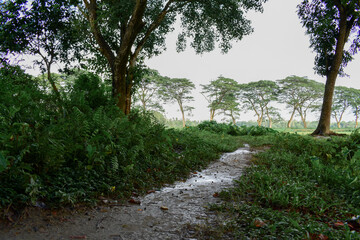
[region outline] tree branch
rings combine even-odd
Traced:
[[[96,14],[97,9],[97,5],[96,0],[90,0],[90,4],[87,0],[83,0],[84,3],[89,13],[88,18],[88,20],[90,24],[91,30],[93,34],[96,41],[100,48],[100,52],[104,55],[107,60],[109,64],[111,69],[113,70],[115,57],[109,45],[106,41],[101,32],[100,28],[98,24],[97,13]]]

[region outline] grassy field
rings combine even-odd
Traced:
[[[287,133],[296,133],[300,135],[310,135],[315,129],[303,129],[281,128],[275,128],[275,130],[280,132]],[[350,135],[354,130],[354,128],[343,128],[338,129],[336,128],[331,130],[335,132],[336,133],[341,134],[345,134]]]

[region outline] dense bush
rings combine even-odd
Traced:
[[[61,102],[50,93],[39,90],[36,81],[16,67],[7,66],[1,69],[0,76],[1,105],[0,130],[0,209],[10,206],[17,208],[32,205],[54,207],[86,202],[93,203],[98,195],[112,195],[116,197],[127,197],[134,191],[143,191],[187,176],[191,170],[200,168],[219,156],[220,151],[232,151],[238,146],[229,136],[223,136],[194,129],[179,130],[167,129],[156,121],[153,115],[134,111],[128,116],[124,116],[120,110],[112,104],[108,93],[98,77],[90,73],[80,72],[68,78],[74,78],[61,94]]]

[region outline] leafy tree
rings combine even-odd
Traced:
[[[318,109],[319,105],[318,104],[323,92],[323,84],[317,82],[313,80],[310,80],[304,77],[291,76],[281,80],[277,80],[280,87],[279,96],[280,102],[285,103],[287,109],[291,110],[291,115],[289,120],[287,123],[287,127],[290,128],[295,114],[297,111],[300,116],[305,129],[306,127],[306,116],[308,110],[312,111]]]
[[[183,50],[186,46],[186,39],[192,39],[191,46],[199,53],[211,51],[215,48],[215,43],[219,41],[219,47],[225,52],[229,50],[232,40],[239,40],[252,32],[250,21],[245,18],[245,12],[251,10],[262,11],[262,4],[267,0],[230,0],[226,1],[218,0],[211,1],[197,0],[157,0],[153,1],[141,0],[132,1],[124,0],[117,1],[109,0],[100,1],[92,0],[83,0],[79,7],[83,21],[88,24],[88,40],[98,63],[106,64],[112,77],[113,96],[117,98],[117,105],[125,114],[129,113],[131,105],[131,95],[139,57],[149,57],[160,54],[165,48],[165,37],[167,33],[171,32],[178,15],[181,20],[182,31],[178,39],[178,50]]]
[[[350,102],[350,105],[352,109],[355,116],[355,128],[359,127],[358,126],[358,122],[360,110],[360,90],[358,89],[352,89],[353,93],[353,97]]]
[[[31,1],[21,0],[8,0],[0,3],[0,52],[5,54],[12,53],[22,53],[40,56],[41,61],[35,61],[47,75],[46,75],[56,96],[60,99],[60,94],[56,82],[51,73],[51,68],[56,61],[68,61],[70,57],[70,50],[77,39],[73,36],[75,32],[71,25],[71,16],[73,10],[70,6],[68,1],[58,0],[35,0]],[[71,52],[74,53],[73,48]]]
[[[221,109],[228,110],[232,109],[233,113],[236,109],[237,105],[235,97],[239,91],[240,86],[234,79],[226,78],[221,76],[217,79],[212,81],[206,85],[201,85],[203,89],[201,93],[209,103],[208,107],[210,108],[210,121],[212,121],[216,115],[216,111]]]
[[[237,100],[237,95],[233,94],[228,94],[225,98],[220,108],[221,108],[225,116],[227,116],[231,118],[233,124],[236,125],[236,117],[240,116],[240,110],[241,112],[240,105]]]
[[[265,80],[255,82],[251,82],[247,84],[242,84],[241,87],[240,98],[242,101],[243,105],[246,109],[254,111],[257,118],[257,122],[258,126],[261,126],[265,115],[267,115],[269,122],[270,126],[272,122],[271,114],[270,113],[272,109],[270,109],[270,102],[277,100],[278,90],[278,86],[276,82]]]
[[[346,110],[350,107],[351,103],[351,101],[355,98],[353,89],[342,86],[337,86],[336,88],[335,86],[335,91],[332,109],[332,112],[337,124],[337,127],[340,128],[340,124],[342,120],[344,114]]]
[[[182,117],[183,127],[187,126],[186,125],[185,116],[185,111],[190,111],[194,108],[192,107],[183,105],[187,102],[193,101],[193,97],[190,95],[192,90],[195,89],[195,85],[189,80],[184,78],[176,78],[172,79],[167,77],[163,77],[160,82],[160,88],[158,92],[164,102],[177,102],[179,106]]]
[[[143,111],[153,110],[163,112],[164,110],[160,104],[157,100],[157,94],[160,87],[159,81],[163,77],[155,70],[148,69],[144,75],[137,84],[137,88],[134,96],[135,100],[140,101]]]
[[[356,53],[360,47],[360,27],[359,20],[360,2],[357,0],[303,0],[298,7],[298,14],[307,32],[310,36],[310,42],[311,46],[317,54],[315,61],[315,72],[326,77],[325,89],[321,114],[318,125],[313,134],[326,135],[331,134],[330,127],[331,109],[335,86],[336,79],[339,74],[344,74],[344,69],[348,62],[352,61],[352,55]],[[347,45],[349,49],[344,48],[349,39],[352,43]]]

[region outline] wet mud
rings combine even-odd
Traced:
[[[186,225],[192,225],[196,224],[205,225],[217,220],[216,214],[207,210],[207,205],[221,202],[217,195],[221,190],[232,186],[234,179],[239,178],[254,152],[250,150],[249,145],[230,153],[226,153],[217,161],[213,163],[201,172],[194,172],[186,182],[179,182],[148,194],[144,196],[133,199],[132,203],[121,205],[110,201],[103,206],[80,215],[66,217],[63,221],[51,222],[45,219],[41,221],[32,221],[31,218],[10,229],[1,229],[0,234],[0,240],[24,239],[29,240],[89,239],[100,240],[104,239],[117,240],[139,240],[168,239],[175,240],[179,239],[194,240],[188,232],[184,231]]]

